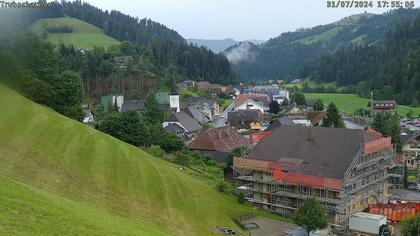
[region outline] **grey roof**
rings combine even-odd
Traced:
[[[135,111],[139,111],[144,109],[144,101],[140,100],[125,100],[123,104],[122,103],[121,111],[129,111],[133,110]]]
[[[182,126],[184,126],[187,132],[194,132],[198,131],[202,129],[202,127],[197,120],[193,118],[186,113],[182,111],[180,112],[174,113],[169,117],[167,121],[172,122],[178,122],[182,124]]]
[[[170,124],[164,128],[165,131],[173,133],[184,132],[183,128],[178,125],[179,124],[172,123]]]
[[[213,106],[216,102],[216,101],[200,97],[195,97],[194,96],[186,98],[184,102],[186,106],[192,105],[195,104],[201,104],[206,103],[210,105],[211,106]]]
[[[291,119],[285,116],[281,117],[277,120],[271,123],[266,130],[267,131],[272,131],[277,128],[281,126],[297,126]]]
[[[279,161],[282,166],[283,170],[300,173],[306,175],[321,176],[331,178],[342,179],[353,159],[359,151],[363,149],[364,139],[364,132],[361,130],[354,130],[335,128],[323,128],[313,127],[313,128],[293,126],[282,126],[274,130],[257,144],[249,154],[247,158],[270,161]],[[282,165],[282,163],[290,163]]]
[[[200,124],[201,125],[203,125],[211,121],[210,120],[208,117],[207,117],[197,109],[193,106],[189,106],[185,108],[184,111],[185,112],[192,117],[197,120]]]
[[[228,112],[228,119],[227,117],[228,123],[232,126],[239,126],[246,129],[246,125],[249,125],[249,123],[259,121],[257,122],[262,122],[263,120],[263,116],[260,110],[240,110],[236,111]]]
[[[406,134],[408,135],[400,135],[400,141],[402,145],[404,145],[408,143],[414,139],[420,136],[420,132],[412,135]]]

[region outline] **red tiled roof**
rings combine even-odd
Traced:
[[[269,98],[267,94],[240,94],[236,97],[235,102],[242,102],[247,100],[248,99],[252,99],[256,98],[258,101],[262,99],[266,100],[268,103]]]
[[[237,132],[236,130],[229,126],[226,126],[218,128],[210,129],[201,134],[188,145],[189,148],[195,150],[208,150],[222,152],[230,152],[234,149],[238,147],[246,146],[250,144],[250,141],[242,135]]]

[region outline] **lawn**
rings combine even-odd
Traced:
[[[305,97],[308,99],[315,99],[320,98],[324,103],[326,105],[332,102],[336,104],[339,110],[352,115],[354,111],[358,108],[368,108],[369,99],[360,97],[355,94],[341,94],[319,93],[304,93]],[[400,105],[396,108],[399,115],[404,116],[411,110],[413,111],[416,116],[420,114],[420,107],[414,107],[416,108],[405,106]]]
[[[30,30],[42,36],[43,27],[54,26],[69,26],[73,27],[73,33],[48,33],[47,40],[54,44],[63,43],[67,45],[73,44],[76,48],[87,49],[91,49],[96,46],[101,46],[107,48],[112,45],[116,45],[120,42],[115,39],[104,34],[102,30],[95,26],[83,21],[74,18],[68,17],[61,18],[54,18],[42,19],[38,20],[30,26]]]
[[[157,235],[161,234],[182,235],[213,235],[213,225],[230,227],[239,230],[230,217],[253,212],[259,215],[271,215],[265,212],[256,211],[245,205],[238,204],[234,198],[226,194],[219,193],[212,187],[180,170],[178,166],[151,156],[138,148],[127,144],[80,123],[62,116],[48,108],[34,103],[0,85],[0,107],[3,112],[0,118],[0,200],[0,235],[14,234],[47,234],[60,235],[64,234],[79,235]]]

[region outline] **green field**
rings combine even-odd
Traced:
[[[262,215],[269,215],[265,212],[257,212],[248,206],[237,204],[234,198],[226,194],[219,193],[212,187],[180,170],[178,166],[153,157],[137,148],[58,114],[50,109],[31,102],[0,84],[0,106],[2,113],[0,120],[0,235],[32,234],[61,235],[214,235],[213,226],[227,226],[239,230],[230,217],[252,212]]]
[[[320,98],[324,103],[326,105],[332,102],[336,104],[340,111],[347,112],[345,113],[352,114],[358,108],[368,108],[369,99],[361,98],[355,94],[341,94],[319,93],[304,93],[305,97],[308,99],[316,99]],[[413,111],[415,116],[420,116],[420,107],[415,108],[406,106],[398,105],[397,110],[398,114],[405,117],[407,113],[411,110]]]
[[[86,22],[74,18],[66,17],[61,18],[54,18],[42,19],[38,20],[31,25],[30,30],[36,33],[42,35],[43,27],[54,26],[69,26],[73,27],[73,33],[49,33],[47,36],[47,40],[56,45],[62,42],[67,45],[73,44],[75,48],[86,49],[91,49],[96,46],[101,46],[107,48],[112,45],[115,45],[119,43],[119,41],[104,34],[104,33],[101,29]]]

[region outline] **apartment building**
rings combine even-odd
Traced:
[[[366,209],[368,204],[381,203],[386,203],[388,199],[389,178],[397,174],[391,174],[391,169],[397,166],[394,149],[390,137],[384,137],[379,133],[371,129],[363,130],[354,130],[334,128],[308,127],[280,126],[264,138],[242,157],[234,159],[233,173],[236,186],[244,191],[248,201],[261,208],[283,215],[290,216],[300,207],[305,199],[313,195],[326,210],[329,222],[333,224],[347,225],[349,216],[354,213]]]

